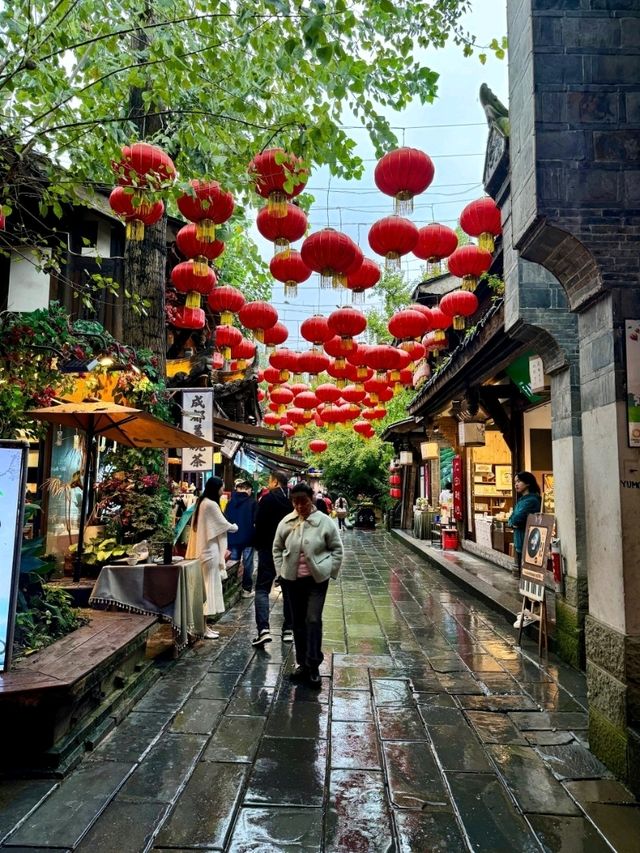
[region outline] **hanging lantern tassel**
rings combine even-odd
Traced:
[[[286,297],[291,297],[293,298],[297,297],[298,289],[298,282],[291,280],[287,280],[284,284],[284,293]]]
[[[494,235],[489,232],[484,232],[479,235],[478,242],[479,247],[493,253],[495,248]]]
[[[291,254],[291,249],[289,239],[282,237],[276,239],[274,243],[274,256],[278,254],[282,256],[283,260],[289,258]]]
[[[209,268],[207,258],[201,255],[197,255],[193,260],[193,266],[194,274],[198,276],[207,276]]]
[[[200,241],[211,243],[215,241],[215,221],[208,219],[203,219],[196,222],[196,236]]]
[[[333,289],[338,289],[346,285],[346,276],[344,273],[340,273],[334,272],[331,278],[331,285]]]
[[[190,291],[187,295],[185,301],[185,306],[188,308],[201,308],[201,294],[196,291]]]
[[[320,285],[321,289],[326,289],[334,287],[333,281],[334,275],[333,270],[330,268],[323,270],[320,274]]]
[[[413,194],[407,191],[402,191],[395,196],[394,203],[394,210],[395,214],[402,216],[412,213],[414,209],[413,198]]]
[[[461,315],[455,315],[453,318],[453,329],[457,331],[462,331],[465,327],[465,317]]]
[[[478,277],[471,275],[467,275],[462,278],[461,288],[465,291],[473,293],[476,290],[478,282]],[[454,323],[454,328],[458,328],[455,325],[455,320]]]
[[[390,272],[396,272],[400,271],[401,267],[401,262],[399,253],[394,252],[388,252],[385,257],[385,269]]]
[[[287,196],[281,191],[275,190],[269,193],[267,204],[267,208],[272,215],[277,218],[284,218],[287,214]]]
[[[142,241],[144,238],[144,224],[141,220],[133,219],[126,222],[125,232],[127,240],[138,242]]]

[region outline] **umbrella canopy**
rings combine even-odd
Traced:
[[[81,430],[94,436],[98,435],[130,447],[167,448],[180,448],[219,447],[220,445],[173,426],[141,410],[106,402],[88,402],[86,403],[64,403],[50,407],[30,410],[25,413],[36,419]]]

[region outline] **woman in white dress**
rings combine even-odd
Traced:
[[[237,525],[227,521],[219,505],[220,495],[223,484],[221,479],[215,476],[208,479],[202,494],[197,500],[192,525],[192,536],[195,536],[196,554],[201,563],[206,595],[204,606],[205,624],[205,639],[216,639],[220,636],[206,623],[206,617],[221,613],[225,611],[222,587],[222,579],[225,568],[225,554],[227,550],[227,532],[237,532]]]

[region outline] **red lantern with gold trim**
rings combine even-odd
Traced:
[[[374,173],[374,180],[379,190],[385,194],[395,198],[395,214],[406,214],[413,211],[413,198],[426,190],[432,182],[435,172],[435,167],[430,157],[425,153],[417,149],[408,147],[403,147],[392,151],[383,156],[377,164]]]
[[[285,343],[288,338],[289,334],[287,327],[282,323],[278,322],[269,328],[264,330],[263,341],[268,350],[274,347]]]
[[[461,289],[473,292],[477,288],[478,279],[481,275],[489,270],[492,262],[492,256],[490,252],[472,244],[467,244],[455,250],[448,260],[448,269],[451,274],[462,279]]]
[[[192,308],[184,306],[178,306],[175,310],[172,323],[176,328],[188,330],[200,330],[204,328],[205,322],[205,312],[200,308]]]
[[[303,262],[312,270],[320,274],[320,281],[321,287],[339,287],[345,283],[348,270],[359,257],[359,248],[351,238],[344,234],[331,228],[326,228],[308,236],[302,244],[300,252]]]
[[[317,399],[325,403],[335,403],[341,396],[341,390],[335,385],[331,383],[324,383],[317,386],[314,393],[316,394]]]
[[[144,239],[144,228],[156,223],[162,218],[164,211],[164,204],[161,200],[153,202],[145,200],[143,196],[124,187],[118,186],[111,191],[109,198],[110,206],[118,216],[126,222],[126,238],[139,243]]]
[[[301,239],[305,234],[307,227],[307,217],[304,211],[294,204],[286,203],[285,216],[275,216],[272,210],[267,205],[258,212],[256,223],[257,230],[266,239],[274,243],[276,251],[286,255],[291,243]]]
[[[112,168],[117,177],[119,185],[159,189],[173,183],[176,176],[176,168],[168,154],[158,147],[145,142],[139,142],[121,148],[121,160],[112,162]]]
[[[279,382],[286,382],[289,378],[290,372],[295,371],[297,364],[297,354],[282,346],[280,349],[276,349],[269,357],[270,366],[279,371]]]
[[[493,253],[495,246],[494,238],[502,234],[501,221],[501,212],[493,199],[489,197],[483,197],[467,204],[460,215],[460,226],[467,235],[477,237],[479,247]]]
[[[278,412],[282,414],[285,410],[285,407],[291,403],[294,399],[294,394],[289,388],[282,386],[278,386],[271,391],[270,396],[270,401],[278,405]]]
[[[381,277],[381,273],[379,265],[372,260],[364,258],[358,270],[352,273],[347,273],[345,285],[352,293],[352,302],[356,304],[364,302],[364,294],[366,290],[375,286],[379,281]]]
[[[186,307],[195,308],[199,308],[201,304],[201,295],[207,296],[212,291],[216,284],[217,279],[213,269],[207,268],[207,275],[200,275],[196,274],[193,260],[178,263],[171,271],[171,281],[173,285],[179,292],[187,294],[185,302]]]
[[[315,346],[321,346],[335,335],[329,327],[327,318],[321,315],[317,314],[304,320],[300,326],[300,335]]]
[[[428,262],[428,272],[432,274],[440,274],[440,262],[451,254],[458,247],[458,236],[450,227],[436,223],[431,223],[419,229],[417,242],[413,249],[413,254],[420,259]]]
[[[302,352],[298,355],[297,364],[297,371],[301,373],[306,373],[310,375],[318,375],[327,369],[330,363],[330,358],[321,351],[316,349]]]
[[[263,343],[265,330],[275,325],[278,320],[278,312],[273,306],[266,302],[258,300],[246,303],[238,313],[239,320],[244,327],[252,331],[256,340]]]
[[[208,304],[213,312],[220,314],[220,320],[222,325],[232,325],[234,317],[245,304],[245,299],[241,291],[234,287],[229,285],[225,285],[218,287],[214,287],[208,295]]]
[[[441,298],[439,305],[440,309],[447,315],[451,316],[453,320],[453,328],[458,331],[464,329],[466,318],[472,316],[478,309],[478,300],[474,293],[463,290],[457,290],[448,293]]]
[[[268,209],[276,216],[285,217],[287,210],[287,199],[291,199],[301,193],[308,179],[308,173],[302,164],[302,160],[294,155],[286,152],[281,148],[270,148],[254,156],[249,165],[248,170],[255,183],[255,189],[257,193],[268,201]]]
[[[363,332],[367,326],[366,316],[357,309],[349,307],[343,307],[331,313],[328,318],[328,325],[335,335],[339,335],[348,350],[353,348],[353,337]]]
[[[392,316],[388,322],[388,329],[391,335],[400,341],[407,340],[418,340],[430,329],[430,317],[421,312],[409,308],[397,312]]]
[[[218,258],[224,251],[225,246],[223,242],[219,240],[208,242],[201,240],[197,237],[197,226],[194,224],[189,224],[180,229],[176,235],[176,244],[180,252],[186,257],[194,260],[194,269],[197,275],[205,275],[208,268],[208,261],[212,261]]]
[[[286,252],[280,252],[273,257],[270,262],[270,271],[273,277],[285,285],[284,289],[285,295],[295,297],[297,294],[297,286],[310,278],[312,271],[303,260],[300,253],[294,250],[290,250]]]
[[[411,221],[399,216],[390,216],[374,222],[369,231],[368,238],[369,244],[372,250],[386,259],[386,270],[400,270],[400,258],[412,251],[418,239],[418,229]]]
[[[239,329],[232,326],[224,325],[218,325],[214,332],[214,344],[220,351],[226,360],[230,360],[232,348],[237,346],[242,341],[242,335]]]
[[[308,446],[311,451],[316,454],[322,453],[326,451],[328,447],[328,445],[326,441],[319,439],[315,439],[310,442]]]
[[[193,193],[186,193],[177,198],[177,205],[180,211],[185,218],[196,224],[196,234],[199,240],[212,243],[215,239],[215,227],[224,223],[231,217],[234,209],[234,200],[232,195],[222,189],[217,181],[201,181],[194,179],[189,182]]]

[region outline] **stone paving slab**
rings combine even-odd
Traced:
[[[180,660],[161,664],[163,675],[106,740],[63,782],[0,782],[1,849],[108,851],[197,850],[272,853],[284,851],[411,851],[564,851],[636,850],[628,840],[640,838],[640,807],[588,752],[585,678],[553,657],[541,664],[531,641],[518,649],[512,627],[384,532],[345,534],[346,561],[342,578],[330,587],[325,613],[328,633],[320,692],[288,680],[294,664],[290,646],[275,641],[263,650],[253,650],[253,602],[240,602],[220,620],[221,640],[197,643]],[[274,590],[272,627],[278,632],[282,616],[279,590]]]

